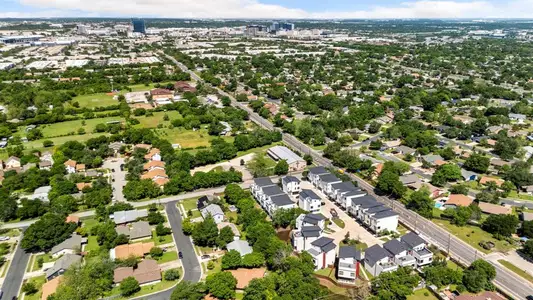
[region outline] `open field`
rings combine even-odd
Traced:
[[[495,243],[495,251],[506,252],[514,248],[508,243],[509,242],[496,240],[490,233],[483,231],[480,227],[469,225],[463,227],[459,227],[452,224],[448,220],[438,219],[434,219],[433,222],[438,225],[445,228],[448,231],[468,244],[480,251],[484,253],[490,253],[492,250],[487,250],[481,247],[479,243],[483,241],[489,241]]]
[[[202,146],[205,147],[210,147],[210,141],[216,137],[209,135],[207,129],[202,128],[196,131],[185,129],[182,127],[170,129],[166,128],[156,129],[155,132],[158,136],[167,140],[173,144],[180,144],[182,148],[194,148]],[[227,141],[233,141],[234,138],[227,137],[223,138]]]
[[[100,249],[97,241],[97,237],[95,236],[89,236],[88,238],[88,242],[86,246],[85,247],[84,251],[92,251]]]
[[[28,153],[31,150],[49,151],[53,151],[52,147],[47,148],[43,147],[43,142],[46,140],[51,140],[54,144],[54,146],[59,146],[65,143],[65,142],[75,140],[80,142],[84,142],[92,138],[95,138],[104,135],[109,135],[104,133],[87,133],[83,135],[63,136],[62,137],[46,138],[42,139],[28,142],[23,144]]]
[[[81,108],[87,108],[91,109],[97,107],[104,107],[119,104],[118,100],[114,100],[112,95],[108,95],[105,93],[96,93],[98,94],[83,95],[77,96],[73,98],[72,103],[77,102]]]
[[[123,117],[106,117],[104,118],[99,118],[83,120],[76,120],[70,121],[51,124],[47,124],[39,127],[42,131],[44,138],[56,137],[66,135],[73,132],[77,134],[78,129],[83,128],[87,134],[93,133],[97,124],[106,124],[107,122],[124,121]],[[81,123],[85,122],[84,127]]]
[[[154,112],[152,116],[141,116],[135,117],[138,121],[139,119],[140,124],[136,125],[135,126],[135,127],[144,128],[155,128],[159,125],[161,124],[166,127],[166,126],[170,125],[171,120],[181,118],[181,115],[176,111],[165,111],[167,112],[161,111],[163,112]],[[166,114],[169,118],[169,120],[165,122],[164,117]]]
[[[44,254],[40,255],[36,255],[38,256],[34,257],[32,267],[30,272],[37,271],[40,269],[38,265],[38,261],[40,257],[41,258],[43,259],[43,263],[47,263],[56,261],[59,258],[53,258],[51,255],[47,254]]]

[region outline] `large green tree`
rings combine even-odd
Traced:
[[[42,216],[39,220],[28,227],[21,241],[21,247],[26,250],[31,251],[41,251],[48,250],[68,238],[73,233],[77,226],[75,223],[65,223],[65,216],[49,213]]]
[[[235,298],[235,290],[237,281],[230,272],[219,272],[207,276],[206,281],[206,285],[208,289],[210,294],[217,298],[222,300],[231,299]]]

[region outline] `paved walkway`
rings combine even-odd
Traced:
[[[493,262],[498,263],[498,260],[502,259],[511,263],[517,267],[528,273],[533,276],[533,264],[530,262],[521,257],[515,250],[508,252],[504,254],[504,253],[497,252],[489,254],[485,256],[485,259]]]

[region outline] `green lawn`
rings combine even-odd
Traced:
[[[97,237],[95,236],[89,236],[87,245],[86,245],[84,250],[87,251],[92,251],[100,249],[97,241]]]
[[[87,108],[91,109],[97,107],[103,107],[120,104],[118,100],[114,100],[112,95],[108,95],[105,93],[96,93],[98,94],[83,95],[77,96],[73,98],[72,103],[78,102],[81,108]]]
[[[59,258],[53,258],[51,255],[47,254],[42,254],[40,255],[36,255],[38,256],[34,257],[32,266],[31,271],[31,272],[40,270],[39,269],[38,263],[38,259],[42,257],[43,259],[43,263],[47,263],[56,261]]]
[[[51,140],[55,146],[59,146],[65,143],[65,142],[75,140],[80,142],[84,142],[92,138],[99,137],[103,135],[109,135],[104,133],[87,133],[83,135],[78,135],[66,136],[50,138],[45,138],[33,141],[30,141],[26,143],[23,143],[25,149],[28,154],[31,150],[48,151],[52,151],[52,147],[48,148],[43,147],[43,142],[46,140]]]
[[[45,275],[35,277],[28,279],[28,282],[33,282],[38,290],[39,291],[32,295],[25,295],[24,298],[26,300],[40,300],[42,295],[42,287],[46,281],[46,279]],[[19,299],[21,299],[22,294],[22,290],[21,292],[21,296],[20,294]]]
[[[184,207],[186,213],[190,210],[197,209],[197,202],[198,198],[193,198],[189,199],[183,200],[178,203],[181,203],[183,205],[183,209]]]
[[[204,262],[205,266],[206,271],[207,270],[206,275],[208,275],[216,273],[221,271],[221,258],[219,258],[215,260],[210,260],[214,262],[214,268],[211,270],[207,269],[207,268],[208,262]]]
[[[532,283],[533,283],[533,276],[528,273],[517,266],[509,262],[502,259],[498,260],[498,262],[510,270],[527,280]]]
[[[153,235],[153,239],[155,242],[155,244],[156,246],[161,245],[172,243],[173,243],[173,241],[172,234],[161,236],[162,237],[157,236],[156,232],[154,230]]]
[[[163,256],[159,259],[156,261],[160,264],[161,264],[177,260],[178,259],[178,255],[177,251],[167,251],[169,252],[164,252]]]
[[[203,128],[195,131],[186,129],[182,127],[177,127],[172,129],[166,128],[159,128],[155,130],[156,135],[167,140],[173,144],[179,144],[183,148],[210,147],[210,141],[216,137],[209,135],[207,129]],[[234,139],[231,137],[222,137],[227,141],[231,141]],[[139,121],[143,122],[141,117]]]
[[[170,288],[177,284],[179,280],[173,281],[168,281],[164,280],[164,271],[162,277],[162,281],[158,283],[150,285],[142,286],[140,291],[128,297],[120,297],[120,287],[118,286],[115,287],[105,295],[108,297],[117,296],[119,297],[113,299],[119,300],[123,300],[135,298],[162,291]],[[181,268],[179,269],[180,277],[183,276],[183,272]]]
[[[492,241],[495,245],[494,251],[506,252],[514,248],[507,241],[501,241],[494,239],[490,233],[483,231],[480,227],[469,225],[463,227],[459,227],[451,224],[449,220],[437,219],[433,219],[434,223],[442,227],[446,228],[446,230],[483,253],[490,253],[492,250],[486,250],[480,246],[479,247],[479,242],[484,241]]]
[[[69,134],[73,132],[77,134],[77,129],[83,128],[87,134],[89,133],[93,133],[97,124],[106,124],[107,122],[124,121],[123,117],[105,117],[103,118],[99,118],[83,120],[77,120],[48,124],[39,127],[43,134],[44,138],[47,138],[61,136]],[[81,124],[85,121],[85,125]]]
[[[181,118],[181,115],[176,111],[163,111],[159,112],[154,112],[152,116],[141,116],[135,117],[138,121],[139,119],[140,124],[135,125],[135,127],[144,128],[155,128],[159,125],[161,124],[166,127],[166,126],[170,125],[171,120],[179,118]],[[164,118],[165,114],[169,117],[169,121],[165,121]]]
[[[438,298],[434,296],[434,294],[426,288],[415,291],[412,295],[407,296],[407,300],[437,300]]]
[[[525,194],[519,193],[518,193],[515,191],[511,191],[508,197],[511,198],[515,198],[523,200],[532,201],[533,201],[533,196]]]
[[[334,223],[338,226],[343,229],[344,227],[345,229],[345,225],[344,221],[339,218],[334,218],[332,219]]]
[[[82,219],[82,225],[85,229],[86,227],[87,232],[90,232],[92,228],[98,225],[99,223],[95,218],[91,217],[90,218],[84,219]]]

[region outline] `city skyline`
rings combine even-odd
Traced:
[[[192,2],[182,1],[157,0],[146,3],[130,0],[98,0],[89,2],[81,0],[60,0],[56,1],[36,0],[3,0],[3,7],[0,13],[0,17],[8,18],[47,17],[124,17],[128,16],[143,17],[208,18],[281,18],[302,19],[306,18],[327,19],[341,19],[345,18],[366,19],[427,18],[530,18],[533,14],[533,0],[511,0],[507,1],[487,0],[482,1],[468,0],[442,1],[408,1],[383,0],[371,1],[365,0],[354,3],[345,0],[329,1],[304,1],[300,0],[285,2],[278,0],[201,0]]]

